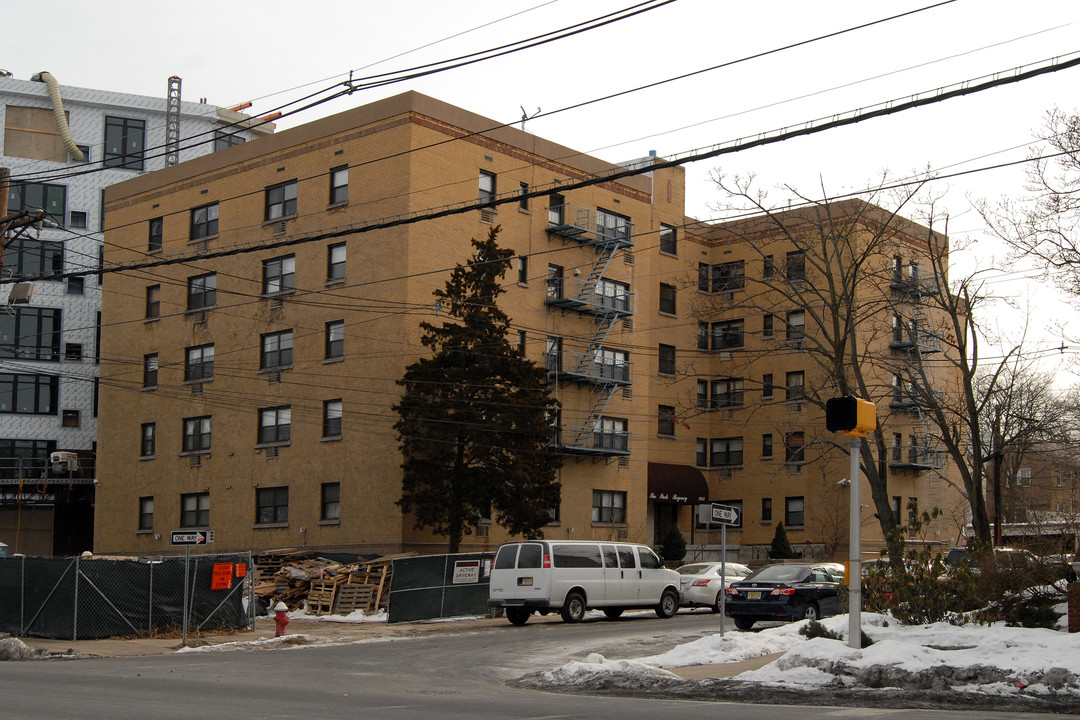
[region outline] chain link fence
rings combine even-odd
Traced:
[[[79,640],[115,637],[182,636],[203,631],[254,627],[253,564],[250,553],[165,557],[137,560],[20,557],[0,559],[0,631],[16,636]]]
[[[394,559],[390,595],[388,622],[406,622],[419,620],[489,614],[488,602],[490,575],[494,552],[411,557]]]

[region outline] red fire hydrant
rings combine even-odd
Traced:
[[[280,637],[285,635],[285,630],[290,621],[287,615],[288,607],[282,602],[280,601],[274,606],[276,631],[274,636]]]

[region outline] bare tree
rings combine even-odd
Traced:
[[[883,192],[870,193],[868,200],[817,201],[804,197],[796,209],[771,208],[766,193],[755,190],[753,177],[713,177],[726,199],[718,209],[754,217],[704,229],[711,242],[737,244],[755,256],[761,272],[748,273],[731,263],[700,267],[696,280],[702,302],[695,310],[699,318],[699,347],[715,349],[726,340],[716,335],[718,324],[707,321],[739,309],[777,318],[785,329],[773,348],[765,343],[760,351],[742,351],[732,362],[750,365],[765,355],[783,349],[803,352],[810,368],[794,387],[787,377],[786,399],[807,403],[822,410],[828,398],[850,394],[887,406],[896,391],[890,379],[896,376],[897,366],[910,364],[912,356],[909,336],[896,340],[897,295],[890,290],[896,248],[920,246],[928,240],[925,230],[898,215],[914,199],[918,186],[886,200]],[[902,555],[884,468],[900,449],[888,446],[887,434],[881,427],[867,438],[861,454],[862,472],[868,479],[875,516],[895,558]],[[849,447],[823,432],[806,440],[807,445],[833,446],[847,453]],[[944,238],[931,232],[929,238],[939,244],[942,257],[948,255]],[[906,336],[915,324],[907,321],[898,330]],[[745,288],[746,293],[726,293],[727,288]],[[910,417],[894,421],[909,428]],[[874,203],[888,204],[893,210],[886,210]]]

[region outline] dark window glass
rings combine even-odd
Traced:
[[[203,381],[212,379],[214,375],[214,344],[208,344],[186,348],[185,373],[185,381]]]
[[[266,202],[264,220],[269,221],[291,217],[297,215],[297,201],[298,185],[296,180],[274,185],[266,189],[265,198]]]
[[[321,484],[321,503],[320,520],[325,521],[340,520],[340,483],[333,482]]]
[[[660,244],[659,248],[661,252],[674,255],[677,254],[677,237],[676,228],[665,224],[661,224],[660,235]]]
[[[29,360],[52,361],[59,361],[61,324],[61,309],[29,308],[17,308],[12,311],[9,307],[8,312],[0,313],[0,358]]]
[[[145,318],[150,319],[160,317],[160,285],[154,285],[146,287],[146,297]]]
[[[346,273],[346,243],[342,243],[329,246],[328,251],[328,262],[327,279],[332,281],[345,279]]]
[[[3,249],[3,266],[5,278],[33,278],[56,275],[62,273],[64,256],[62,243],[21,238],[7,242]]]
[[[214,136],[214,145],[213,149],[215,152],[221,150],[246,142],[245,138],[236,133],[232,133],[222,130],[216,130]]]
[[[43,212],[47,219],[57,225],[64,226],[66,217],[66,186],[40,183],[18,182],[13,182],[9,189],[8,212],[25,211],[32,214]]]
[[[484,203],[494,200],[496,193],[496,174],[485,171],[479,171],[479,202]]]
[[[660,374],[669,375],[674,375],[676,372],[676,348],[673,346],[660,344],[659,347],[659,363],[658,370]]]
[[[138,531],[153,531],[154,503],[154,499],[151,495],[150,497],[141,497],[139,500],[139,516]]]
[[[343,347],[344,339],[344,320],[339,320],[326,323],[325,345],[325,359],[339,359],[344,357],[344,351]]]
[[[256,488],[256,524],[283,524],[288,522],[289,487],[276,487],[272,488]]]
[[[290,255],[271,259],[263,262],[263,294],[271,294],[291,291],[295,289],[295,257]]]
[[[658,427],[657,431],[659,435],[671,436],[675,436],[675,424],[674,420],[675,414],[675,408],[672,406],[660,405],[658,408]]]
[[[144,165],[145,129],[145,121],[127,118],[105,117],[105,135],[103,163],[105,167],[116,167],[135,170],[142,170]]]
[[[183,420],[183,438],[182,451],[187,452],[208,452],[211,448],[211,416],[202,416],[204,417],[187,418]]]
[[[216,305],[216,273],[205,274],[188,278],[187,305],[187,310],[194,311],[206,309]]]
[[[291,431],[291,406],[279,406],[281,407],[265,408],[259,410],[259,420],[258,443],[284,443],[290,441]]]
[[[343,203],[348,200],[348,166],[344,166],[331,169],[330,174],[330,195],[329,202],[331,205]]]
[[[219,214],[219,207],[217,202],[195,208],[191,211],[190,232],[190,240],[195,240],[216,235],[218,234]]]
[[[140,454],[144,457],[152,456],[156,454],[156,423],[144,423],[141,427],[141,441]]]
[[[659,310],[664,313],[671,314],[676,314],[676,290],[675,286],[661,282],[659,297]]]
[[[0,373],[0,413],[27,414],[41,414],[56,415],[58,402],[58,377],[50,375]]]
[[[291,330],[261,335],[261,346],[260,369],[265,369],[289,366],[292,364],[293,334]]]
[[[143,382],[143,388],[152,388],[157,387],[158,381],[158,353],[144,355]]]
[[[203,493],[181,494],[181,528],[188,528],[209,527],[209,493]]]
[[[342,422],[343,408],[341,399],[325,400],[323,406],[323,437],[340,437],[342,433]]]

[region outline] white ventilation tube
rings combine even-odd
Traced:
[[[84,160],[84,154],[75,143],[71,135],[60,95],[59,84],[49,72],[43,71],[31,77],[31,80],[45,83],[48,89],[53,109],[57,127],[64,145],[74,160],[80,162]]]

